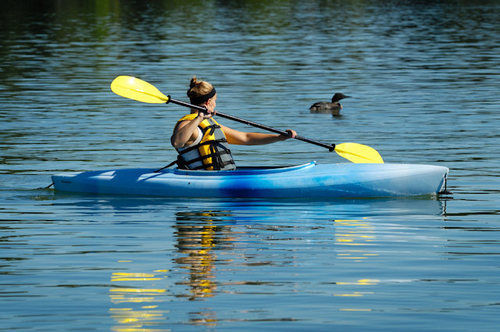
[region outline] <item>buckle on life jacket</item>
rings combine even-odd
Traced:
[[[207,132],[208,132],[208,135],[213,135],[216,129],[221,128],[220,126],[216,124],[212,124],[212,125],[205,127],[202,131],[204,137]]]

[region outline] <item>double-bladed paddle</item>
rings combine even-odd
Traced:
[[[111,90],[118,95],[127,98],[146,103],[172,103],[205,112],[206,108],[181,101],[173,99],[169,96],[165,95],[154,86],[147,82],[137,78],[129,76],[118,76],[111,84]],[[296,135],[294,138],[305,142],[326,148],[330,151],[335,151],[338,155],[355,163],[383,163],[383,159],[376,150],[368,146],[362,144],[354,143],[327,144]],[[289,136],[288,132],[269,127],[261,124],[238,118],[234,116],[217,112],[215,115],[228,119],[242,123],[282,135]]]

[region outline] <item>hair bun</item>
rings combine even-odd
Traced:
[[[215,90],[213,86],[209,83],[205,81],[196,79],[196,76],[192,76],[190,83],[190,86],[187,92],[187,95],[192,103],[196,105],[200,104],[200,97],[206,98],[212,91],[213,90],[215,95]],[[213,97],[213,95],[212,94],[209,98]]]
[[[190,88],[192,88],[196,86],[196,85],[200,83],[201,82],[197,80],[196,76],[193,76],[191,79],[190,84]]]

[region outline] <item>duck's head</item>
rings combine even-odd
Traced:
[[[340,100],[345,98],[349,98],[350,96],[345,95],[342,93],[335,93],[332,98],[332,103],[334,103],[340,101]]]

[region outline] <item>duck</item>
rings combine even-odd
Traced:
[[[310,109],[311,113],[331,113],[333,117],[334,116],[338,116],[340,115],[340,111],[342,108],[342,106],[339,101],[345,98],[349,98],[350,96],[345,95],[342,93],[335,93],[332,98],[331,102],[317,102],[310,106]]]

